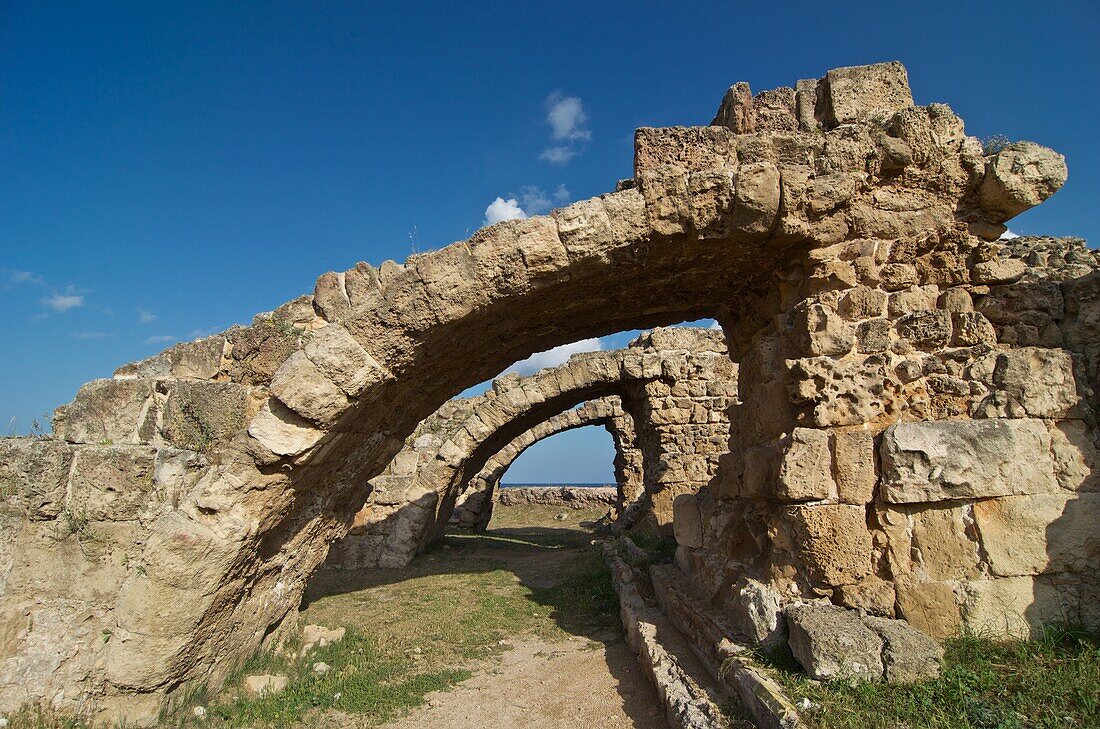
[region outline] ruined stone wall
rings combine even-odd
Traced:
[[[1097,582],[1061,557],[1035,574],[997,565],[985,538],[975,567],[946,562],[945,572],[888,555],[892,536],[874,520],[905,516],[897,545],[919,537],[914,502],[945,518],[955,501],[896,502],[838,485],[864,482],[848,463],[878,464],[894,421],[995,422],[1020,445],[1047,428],[1056,489],[1034,494],[1014,482],[1008,493],[962,497],[963,510],[1021,495],[1049,499],[1069,494],[1064,514],[1049,523],[1047,548],[1065,538],[1073,555],[1093,549],[1095,526],[1075,530],[1066,516],[1088,502],[1095,396],[1082,392],[1097,380],[1095,274],[1048,286],[1005,275],[994,242],[1009,218],[1055,194],[1067,177],[1064,160],[1053,151],[1022,141],[989,156],[946,105],[915,106],[901,64],[845,68],[765,94],[730,93],[714,127],[637,130],[634,179],[619,190],[537,217],[492,225],[464,241],[406,260],[325,273],[310,294],[218,336],[175,347],[87,385],[55,416],[55,440],[4,442],[5,529],[0,535],[0,711],[36,700],[141,726],[191,689],[218,685],[295,614],[305,585],[386,468],[418,424],[450,398],[536,351],[579,339],[711,316],[722,322],[739,372],[739,404],[731,413],[731,454],[698,500],[699,530],[690,529],[691,506],[681,506],[676,531],[710,541],[683,550],[681,561],[710,593],[727,591],[743,562],[778,585],[781,594],[871,592],[873,574],[901,596],[941,594],[928,610],[974,614],[986,594],[1055,596],[1070,608]],[[838,469],[836,499],[741,496],[750,448],[794,449],[796,427],[823,432]],[[1072,353],[1079,403],[1046,411],[1015,378],[1020,368],[1055,392],[1064,354]],[[861,286],[888,294],[884,310],[852,293]],[[538,410],[513,437],[551,414]],[[937,484],[948,471],[932,469],[920,477]],[[882,495],[884,472],[876,464],[874,494]],[[971,540],[974,526],[950,531]],[[906,578],[929,588],[905,591]],[[993,345],[980,313],[999,337]]]
[[[1100,310],[1100,257],[1077,240],[1015,239],[998,252],[960,231],[947,235],[845,244],[807,262],[803,277],[791,281],[790,305],[758,339],[740,371],[740,404],[733,408],[730,447],[718,476],[701,496],[677,501],[678,564],[756,640],[779,628],[775,610],[786,601],[822,598],[880,615],[902,617],[935,636],[946,636],[962,628],[1016,634],[1051,620],[1068,619],[1099,626],[1100,483],[1097,479],[1096,348]]]

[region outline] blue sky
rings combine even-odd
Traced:
[[[317,274],[440,247],[478,229],[495,199],[534,211],[609,190],[618,178],[630,176],[632,131],[639,125],[706,124],[729,84],[746,79],[757,91],[820,75],[830,67],[897,59],[907,64],[917,103],[947,102],[964,118],[971,134],[1033,139],[1067,154],[1071,178],[1062,193],[1010,224],[1016,232],[1082,235],[1100,241],[1095,208],[1100,180],[1096,76],[1100,63],[1100,7],[1094,2],[849,3],[475,3],[68,3],[5,1],[0,6],[0,295],[7,332],[0,353],[0,428],[25,433],[33,418],[72,398],[79,384],[179,340],[220,330],[311,289]],[[578,431],[567,454],[551,440],[524,455],[508,479],[553,480],[548,464],[576,464],[571,480],[604,481],[611,477],[608,444]]]

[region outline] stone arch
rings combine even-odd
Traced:
[[[645,443],[650,458],[666,462],[676,449],[662,437],[670,425],[695,418],[714,430],[714,439],[725,441],[727,422],[720,414],[712,419],[710,412],[722,413],[729,404],[736,368],[728,357],[722,333],[698,328],[657,329],[640,337],[626,349],[575,354],[564,364],[524,377],[511,374],[495,380],[490,391],[479,397],[450,401],[419,425],[384,472],[372,481],[372,494],[358,514],[351,535],[338,542],[330,563],[344,568],[401,567],[446,528],[457,499],[494,456],[533,428],[583,402],[602,396],[618,395],[626,411],[645,412],[645,420],[634,419],[635,443]],[[705,392],[690,400],[698,411],[653,407],[648,390],[655,387],[670,392],[702,379],[726,382],[726,387]],[[697,465],[694,480],[670,485],[681,490],[697,490],[717,464],[713,458],[710,466]],[[670,514],[672,493],[664,493],[668,484],[654,478],[651,497],[663,506],[662,513]]]
[[[848,68],[752,99],[730,94],[712,127],[637,130],[633,179],[618,190],[542,216],[498,224],[437,252],[321,276],[313,292],[221,335],[175,347],[85,386],[55,418],[56,441],[3,444],[21,515],[3,538],[12,563],[5,576],[2,613],[7,621],[0,709],[39,699],[136,723],[149,721],[172,699],[198,684],[217,685],[292,614],[327,545],[347,531],[354,509],[418,423],[449,398],[534,352],[585,337],[712,316],[724,324],[733,357],[756,392],[736,424],[744,447],[767,442],[795,422],[830,427],[828,402],[844,402],[844,426],[877,423],[884,400],[898,406],[891,358],[847,360],[857,331],[862,347],[898,341],[917,350],[939,347],[955,312],[937,303],[932,313],[874,310],[877,297],[849,291],[927,285],[992,287],[978,296],[1008,302],[1016,291],[992,292],[997,285],[1015,283],[992,244],[1006,220],[1056,193],[1067,177],[1063,159],[1038,145],[1020,142],[988,157],[946,105],[915,106],[903,67],[893,64]],[[1078,316],[1080,338],[1052,341],[1047,349],[1077,355],[1091,363],[1079,382],[1096,382],[1092,298],[1083,312],[1063,310],[1059,324]],[[790,533],[810,540],[809,553],[829,538],[801,516]],[[888,395],[869,410],[844,397],[853,387]],[[942,411],[918,411],[925,418],[951,418],[951,392],[936,392]],[[66,658],[47,665],[33,661],[44,643]],[[966,337],[986,338],[985,323],[971,316]],[[700,552],[693,575],[719,574]],[[1035,321],[1019,323],[1017,335],[1040,331]],[[929,371],[901,384],[928,385]],[[742,483],[732,455],[729,484]],[[92,534],[96,550],[78,549]],[[1000,392],[995,368],[988,387]],[[781,316],[788,333],[775,332]]]
[[[598,400],[586,402],[578,408],[566,411],[532,428],[514,439],[490,459],[468,486],[451,519],[451,525],[482,531],[487,527],[492,517],[495,493],[503,476],[517,459],[529,448],[537,443],[560,433],[587,426],[603,426],[612,438],[615,451],[614,465],[617,496],[616,511],[621,514],[626,507],[640,498],[644,490],[642,456],[637,444],[633,417],[623,410],[620,396],[607,396]]]

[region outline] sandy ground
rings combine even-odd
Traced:
[[[438,692],[427,695],[427,704],[398,721],[385,725],[386,729],[497,729],[524,727],[534,729],[575,728],[593,729],[597,727],[647,729],[664,726],[664,717],[655,690],[646,677],[636,659],[620,638],[601,644],[582,638],[574,638],[564,642],[550,643],[535,638],[511,639],[512,648],[504,653],[499,665],[477,674],[448,692]]]

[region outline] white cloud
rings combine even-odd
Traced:
[[[542,352],[536,353],[527,358],[516,363],[507,369],[505,373],[515,373],[525,376],[530,375],[544,368],[557,366],[566,362],[570,356],[577,353],[602,350],[599,338],[590,338],[559,346]]]
[[[188,338],[192,340],[205,338],[223,331],[221,328],[215,327],[194,329],[188,334]]]
[[[485,210],[485,216],[484,225],[491,225],[503,221],[510,220],[523,219],[527,217],[527,213],[521,208],[516,198],[510,198],[506,200],[498,196]]]
[[[73,337],[82,340],[93,340],[102,339],[108,336],[107,333],[96,331],[88,331],[84,332],[75,332],[70,335]]]
[[[52,295],[41,300],[41,303],[59,313],[63,313],[75,308],[78,308],[84,305],[85,299],[83,295],[69,293],[65,294],[55,293]]]
[[[587,118],[581,99],[573,96],[565,97],[557,91],[550,94],[546,101],[548,108],[547,120],[551,127],[553,139],[570,141],[587,140],[591,138],[591,131],[584,128]]]
[[[157,317],[155,313],[149,311],[139,307],[137,310],[140,323],[145,324],[151,323],[157,319]]]
[[[566,146],[546,148],[539,156],[539,159],[555,164],[563,165],[569,162],[578,153],[572,147]]]
[[[1009,240],[1020,237],[1019,235],[1015,233],[1008,229],[1000,236],[1000,240]]]
[[[160,344],[173,343],[179,340],[173,335],[156,335],[148,337],[145,341],[148,344]]]

